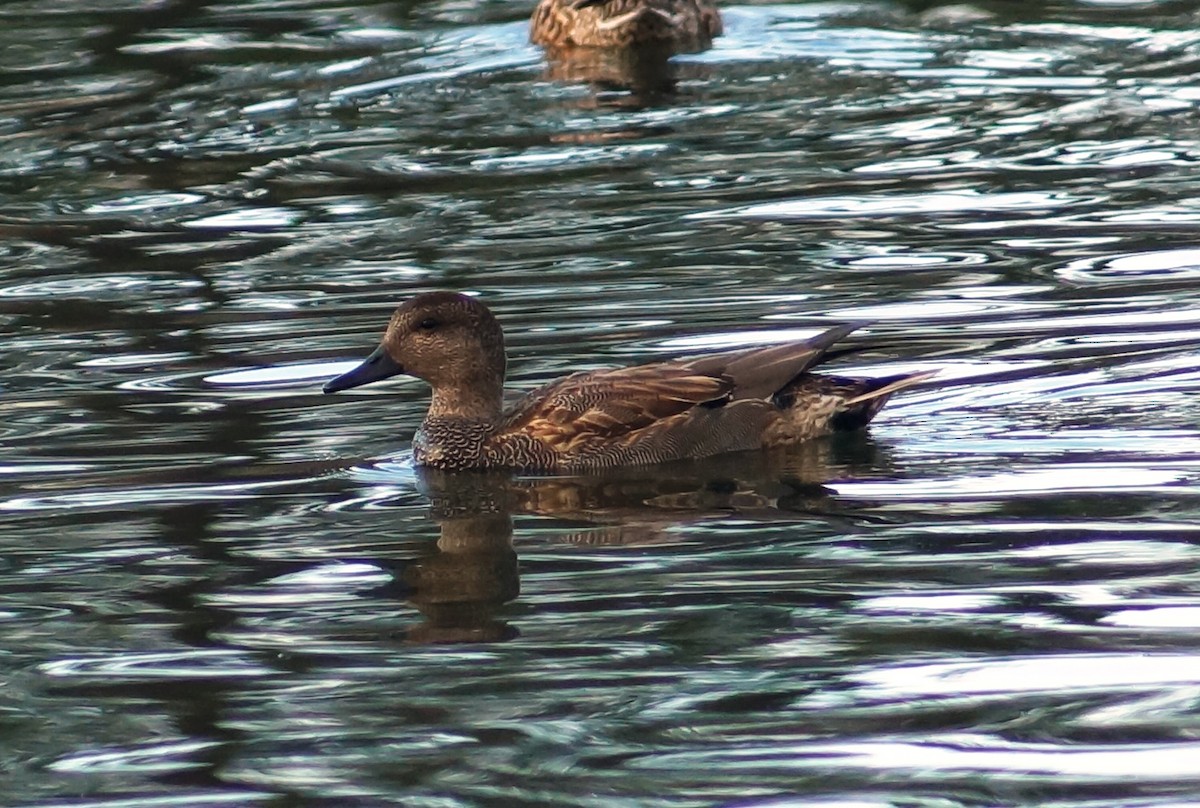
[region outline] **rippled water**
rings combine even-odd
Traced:
[[[0,8],[0,351],[0,475],[0,803],[15,805],[787,806],[1184,805],[1200,801],[1200,245],[1199,10],[1182,2],[803,3],[726,8],[727,33],[711,51],[663,62],[595,58],[549,64],[525,40],[529,3],[65,3]],[[570,370],[804,335],[847,319],[873,320],[840,368],[871,373],[938,368],[939,382],[895,399],[866,435],[815,443],[782,463],[753,456],[598,479],[518,480],[416,473],[407,446],[429,395],[411,380],[324,398],[318,384],[370,350],[395,303],[433,287],[478,292],[509,330],[513,386],[526,388]]]

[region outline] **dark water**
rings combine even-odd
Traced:
[[[1200,805],[1200,140],[1200,5],[1181,2],[812,3],[728,8],[727,33],[712,51],[663,64],[595,60],[549,66],[524,40],[529,3],[63,3],[0,8],[0,344],[5,368],[0,395],[0,803],[8,805],[802,806]],[[842,369],[880,374],[937,367],[941,383],[898,397],[865,436],[814,444],[781,464],[748,457],[613,479],[521,481],[418,476],[406,451],[428,392],[412,381],[323,398],[318,383],[370,349],[397,301],[433,287],[477,292],[506,323],[518,388],[576,369],[808,333],[851,318],[875,321]]]

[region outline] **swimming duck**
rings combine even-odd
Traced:
[[[540,0],[532,16],[530,39],[535,44],[554,49],[579,47],[620,48],[635,46],[657,46],[676,51],[699,51],[709,47],[713,38],[722,34],[722,22],[716,5],[708,0]]]
[[[379,347],[358,367],[324,384],[324,393],[334,393],[404,373],[419,378],[432,385],[431,407],[412,441],[416,464],[443,469],[508,469],[531,472],[585,472],[620,466],[702,458],[729,452],[791,446],[836,431],[864,427],[894,393],[933,376],[931,371],[872,379],[850,379],[809,373],[833,345],[864,324],[839,325],[804,341],[730,351],[617,369],[579,372],[532,390],[506,411],[502,406],[506,359],[502,329],[489,308],[471,296],[448,292],[431,292],[411,298],[395,310]]]

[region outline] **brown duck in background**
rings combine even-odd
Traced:
[[[716,5],[706,0],[540,0],[532,16],[530,40],[548,49],[559,50],[577,47],[618,48],[649,46],[667,49],[675,52],[704,50],[711,46],[712,39],[722,34],[722,22]]]
[[[417,464],[444,469],[508,469],[539,472],[587,472],[620,466],[702,458],[729,452],[789,446],[836,431],[864,427],[894,393],[931,377],[932,371],[865,380],[816,375],[807,372],[822,361],[830,347],[863,324],[839,325],[805,341],[711,354],[690,359],[576,373],[530,392],[505,412],[502,407],[506,362],[502,328],[487,307],[473,298],[456,293],[436,292],[419,295],[402,304],[391,318],[380,346],[358,367],[326,383],[324,392],[333,393],[403,373],[420,378],[432,385],[432,404],[412,443]]]

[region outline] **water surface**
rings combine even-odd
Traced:
[[[660,62],[600,59],[548,64],[526,41],[527,3],[317,3],[11,4],[0,11],[0,347],[7,367],[0,391],[0,624],[4,629],[0,803],[15,805],[783,806],[1184,805],[1199,791],[1200,488],[1200,285],[1196,9],[1177,2],[803,3],[726,8],[727,33],[711,51]],[[896,398],[867,434],[817,443],[782,461],[749,457],[603,479],[525,480],[425,476],[412,468],[409,443],[429,394],[409,379],[324,398],[318,385],[370,350],[396,302],[430,288],[478,293],[505,323],[516,389],[575,370],[803,336],[846,320],[872,320],[838,371],[878,374],[938,368],[939,382]]]

